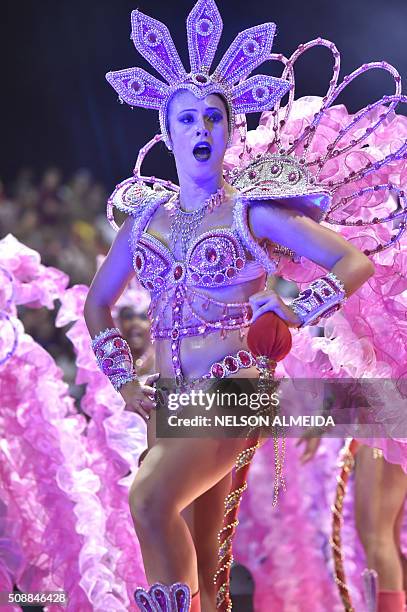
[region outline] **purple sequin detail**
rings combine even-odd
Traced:
[[[221,35],[223,26],[221,17],[214,0],[205,0],[196,3],[188,17],[187,22],[187,33],[191,70],[194,73],[199,73],[204,70],[209,72]]]
[[[186,71],[180,59],[170,34],[166,26],[160,22],[148,16],[137,10],[131,13],[132,33],[132,39],[136,48],[151,65],[170,83],[184,79],[186,75]],[[156,37],[155,43],[151,40],[153,32]]]
[[[168,85],[166,85],[142,69],[140,68],[132,68],[119,71],[106,73],[106,78],[108,81],[117,92],[120,98],[130,105],[159,110],[167,97],[170,90]],[[136,82],[140,88],[135,87]]]
[[[268,58],[271,52],[276,27],[274,23],[266,23],[241,32],[235,39],[223,57],[215,72],[216,76],[231,83],[236,83],[245,77]],[[257,53],[253,54],[248,53],[245,47],[246,42],[255,40],[259,47]]]
[[[277,78],[263,75],[257,75],[248,79],[241,84],[233,88],[233,104],[237,113],[249,113],[255,110],[260,111],[272,108],[278,100],[284,96],[290,88],[290,84]],[[263,91],[261,96],[259,90]]]
[[[191,600],[190,588],[185,583],[175,583],[169,586],[159,583],[155,583],[146,591],[140,587],[135,590],[135,600],[142,612],[168,612],[189,612]]]

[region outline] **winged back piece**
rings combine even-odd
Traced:
[[[280,108],[280,101],[272,111],[263,113],[258,129],[248,133],[245,116],[236,117],[239,131],[225,156],[225,174],[227,179],[242,191],[244,199],[259,200],[269,199],[306,213],[315,220],[340,227],[339,231],[347,237],[357,239],[361,234],[361,226],[365,233],[360,242],[366,255],[372,255],[395,245],[405,231],[407,218],[407,201],[403,177],[407,176],[407,120],[394,112],[398,104],[407,102],[407,96],[402,95],[401,77],[394,67],[383,61],[364,64],[338,83],[340,68],[340,53],[332,42],[319,38],[301,45],[288,59],[281,54],[272,54],[270,59],[284,64],[282,78],[291,82],[287,106]],[[294,66],[299,57],[314,47],[325,47],[332,53],[334,61],[333,72],[326,96],[295,99]],[[333,106],[340,94],[359,76],[373,70],[385,71],[393,78],[394,92],[382,97],[353,115],[349,114],[344,106]]]

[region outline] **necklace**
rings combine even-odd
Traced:
[[[209,197],[200,208],[190,211],[186,211],[181,209],[179,196],[176,201],[175,200],[170,229],[170,240],[174,252],[178,242],[181,242],[181,250],[182,258],[184,261],[190,242],[196,237],[197,231],[207,212],[212,213],[214,209],[220,206],[226,200],[226,194],[223,185],[217,192]]]

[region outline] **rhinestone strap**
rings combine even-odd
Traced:
[[[346,300],[345,288],[342,282],[333,272],[329,272],[328,274],[311,282],[310,286],[299,294],[289,305],[294,312],[299,316],[302,321],[301,327],[308,325],[315,325],[319,322],[321,318],[327,318],[337,311]]]
[[[107,328],[92,339],[92,348],[95,354],[98,365],[101,370],[109,379],[117,392],[124,384],[133,380],[137,380],[137,376],[134,369],[133,360],[130,348],[126,340],[122,337],[118,328]]]

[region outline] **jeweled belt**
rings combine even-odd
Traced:
[[[181,327],[161,328],[156,330],[152,330],[151,334],[153,339],[170,339],[174,340],[180,337],[197,336],[207,333],[217,331],[238,329],[249,326],[249,322],[245,316],[230,316],[218,321],[208,321],[202,322],[197,325],[185,327]]]

